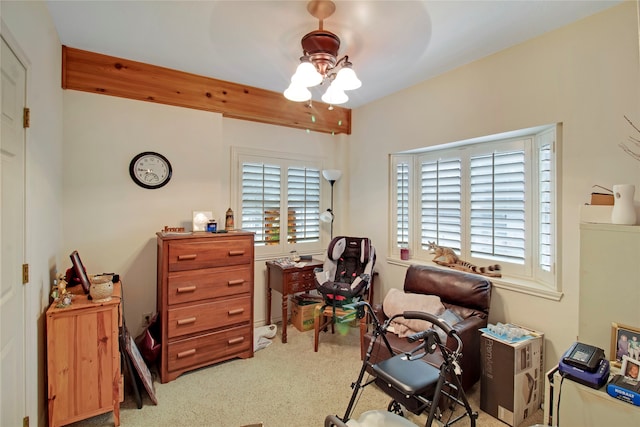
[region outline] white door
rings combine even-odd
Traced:
[[[1,223],[0,232],[1,247],[0,288],[0,426],[20,426],[26,413],[25,380],[25,291],[22,282],[22,267],[24,260],[25,174],[25,130],[23,124],[23,113],[26,102],[26,70],[11,50],[3,38],[1,50],[1,115],[0,174],[1,187],[0,216]]]

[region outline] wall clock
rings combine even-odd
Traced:
[[[137,185],[147,189],[156,189],[162,187],[168,183],[172,175],[172,168],[171,164],[167,158],[160,154],[155,152],[142,152],[134,157],[131,161],[129,167],[130,176]]]

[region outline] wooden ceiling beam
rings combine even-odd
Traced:
[[[351,134],[351,109],[337,107],[329,111],[327,103],[313,102],[310,107],[305,104],[289,101],[280,93],[152,65],[68,47],[62,45],[62,88],[114,96],[220,113],[227,117],[326,133]]]

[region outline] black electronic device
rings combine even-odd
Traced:
[[[592,373],[598,370],[601,360],[605,358],[604,350],[594,346],[578,342],[575,342],[567,351],[563,357],[562,362],[566,364]]]

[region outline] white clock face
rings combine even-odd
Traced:
[[[130,174],[135,183],[144,188],[151,189],[159,188],[167,184],[171,177],[172,173],[172,168],[170,163],[163,155],[153,152],[145,152],[139,154],[133,158],[130,164]]]

